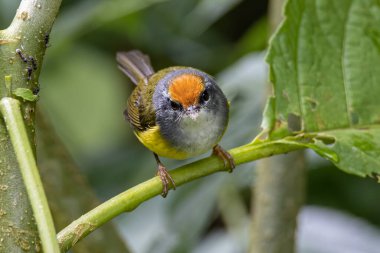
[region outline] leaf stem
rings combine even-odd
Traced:
[[[5,97],[0,100],[0,110],[3,116],[20,168],[23,179],[36,221],[43,249],[44,252],[55,253],[59,253],[60,251],[57,243],[55,230],[51,214],[49,209],[48,204],[43,188],[39,173],[31,146],[29,142],[20,107],[20,102],[14,98]]]
[[[161,181],[157,176],[151,179],[131,188],[103,203],[74,221],[57,235],[58,241],[62,252],[69,250],[73,245],[91,232],[118,215],[124,212],[132,211],[145,201],[161,193],[162,189]],[[249,144],[235,148],[229,151],[235,161],[236,165],[253,161],[262,158],[277,154],[281,154],[296,150],[305,148],[305,146],[296,142],[289,143],[281,141],[270,141],[258,142]],[[177,187],[194,180],[221,171],[226,171],[223,162],[215,156],[212,156],[172,170],[170,173],[175,182]]]

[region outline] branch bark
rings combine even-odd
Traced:
[[[53,22],[58,12],[61,0],[42,0],[38,1],[22,0],[11,25],[6,29],[0,31],[0,97],[4,97],[12,95],[15,90],[19,88],[33,89],[38,87],[38,77],[42,64],[41,65],[46,48],[45,39],[50,32]],[[0,225],[1,251],[6,252],[41,252],[39,238],[35,222],[20,172],[19,166],[3,119],[0,119],[0,188],[1,192],[0,199]],[[35,102],[22,101],[22,111],[29,141],[35,151],[34,132],[34,120]],[[19,49],[18,54],[15,49]]]

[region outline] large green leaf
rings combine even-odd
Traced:
[[[328,145],[320,143],[337,154],[338,161],[331,160],[340,168],[348,172],[363,176],[380,172],[380,164],[378,160],[380,152],[380,115],[380,0],[342,0],[338,1],[322,0],[289,0],[285,9],[285,20],[273,38],[270,47],[267,59],[270,65],[270,72],[271,80],[274,86],[274,97],[267,108],[265,122],[272,137],[279,133],[291,133],[295,131],[322,133],[335,139],[335,143]]]

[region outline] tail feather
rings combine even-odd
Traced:
[[[150,63],[150,60],[148,56],[137,50],[133,50],[126,52],[117,52],[116,57],[118,64],[119,69],[126,75],[130,78],[133,83],[137,85],[140,80],[147,82],[147,78],[153,74],[154,74],[154,70]]]

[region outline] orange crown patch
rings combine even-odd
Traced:
[[[199,95],[203,92],[204,88],[202,79],[198,76],[193,74],[183,74],[176,77],[172,80],[168,91],[171,99],[181,104],[185,108],[195,104],[199,103]]]

